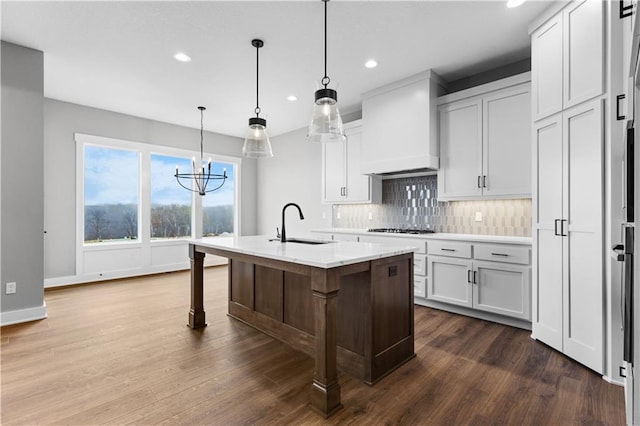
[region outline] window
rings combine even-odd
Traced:
[[[139,152],[89,145],[84,145],[84,243],[94,243],[108,241],[126,242],[138,239],[139,203],[138,196]]]
[[[228,178],[222,187],[216,191],[207,194],[202,198],[203,220],[203,236],[226,236],[233,235],[234,231],[235,203],[235,172],[233,164],[225,163],[213,162],[211,173],[221,174],[226,170]]]
[[[200,157],[200,152],[177,148],[76,133],[76,216],[76,276],[81,277],[81,282],[182,269],[189,265],[188,251],[184,239],[189,237],[235,235],[240,226],[238,213],[241,185],[241,158],[204,153],[205,157],[212,159],[212,173],[222,173],[226,167],[228,179],[219,190],[200,196],[181,187],[174,178],[176,166],[181,170],[191,170],[191,157]],[[223,258],[208,256],[208,264],[225,263]]]
[[[157,154],[151,154],[151,180],[150,184],[151,192],[151,239],[190,237],[192,233],[192,194],[178,185],[174,176],[176,167],[182,170],[191,170],[191,161],[187,158],[176,157]]]

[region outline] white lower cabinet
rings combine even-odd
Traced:
[[[530,249],[526,247],[507,246],[453,242],[439,242],[433,247],[429,246],[427,299],[466,307],[478,310],[525,320],[531,320],[530,298],[531,292],[530,277],[531,273],[530,262]],[[497,261],[476,260],[488,256],[495,257]]]
[[[426,291],[428,278],[427,275],[427,258],[426,254],[418,253],[414,253],[414,297],[426,297]]]
[[[330,239],[344,241],[358,241],[364,243],[388,243],[415,247],[413,268],[414,278],[414,295],[416,304],[435,308],[524,328],[530,328],[531,314],[531,245],[520,242],[515,243],[503,242],[505,237],[497,237],[495,242],[477,242],[459,239],[445,240],[440,238],[400,237],[390,235],[366,234],[332,233]]]
[[[527,267],[505,264],[494,262],[474,261],[473,268],[474,279],[473,304],[474,308],[485,311],[527,320],[531,320],[530,307],[530,279],[531,269]]]
[[[427,297],[429,299],[463,306],[472,307],[472,290],[471,283],[468,279],[472,264],[472,262],[468,260],[435,256],[429,256],[429,265],[428,272],[431,279],[428,286]]]

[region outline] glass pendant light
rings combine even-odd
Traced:
[[[329,0],[322,0],[324,3],[324,76],[321,81],[323,87],[316,90],[314,97],[315,102],[313,114],[307,137],[308,141],[319,142],[341,142],[346,140],[346,137],[342,121],[337,104],[337,91],[327,87],[331,80],[327,75],[327,4]]]
[[[251,158],[269,157],[273,157],[272,149],[266,127],[266,119],[259,117],[260,112],[259,101],[259,59],[258,54],[259,50],[264,44],[263,40],[255,39],[251,43],[256,49],[256,106],[255,110],[256,116],[249,119],[249,125],[242,152],[243,156]]]

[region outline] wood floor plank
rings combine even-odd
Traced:
[[[340,372],[343,409],[326,421],[308,406],[314,363],[313,359],[227,316],[227,270],[226,266],[205,269],[205,305],[208,327],[197,331],[186,327],[189,304],[189,275],[187,271],[47,290],[45,294],[49,318],[38,322],[2,327],[0,337],[2,394],[0,421],[3,425],[48,424],[116,425],[127,424],[258,424],[271,425],[294,424],[418,424],[449,425],[516,424],[520,425],[573,424],[624,425],[623,389],[605,382],[596,374],[530,337],[527,331],[423,307],[415,306],[415,357],[372,387]]]

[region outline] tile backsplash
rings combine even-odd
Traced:
[[[334,205],[332,211],[332,226],[336,228],[377,228],[381,227],[420,228],[430,228],[437,232],[531,237],[531,199],[465,201],[437,202],[437,175],[383,180],[382,185],[382,204],[350,205]],[[477,211],[481,216],[481,221],[476,221]]]

